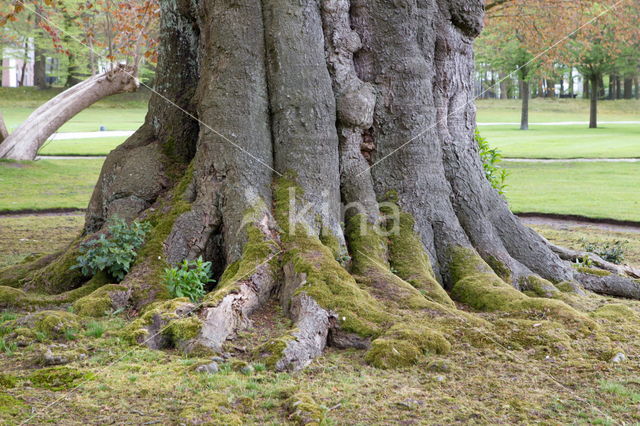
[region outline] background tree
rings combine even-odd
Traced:
[[[2,282],[22,289],[57,295],[46,300],[69,300],[67,291],[96,284],[74,268],[80,241],[91,239],[114,217],[147,221],[153,226],[135,264],[121,282],[121,300],[134,314],[155,300],[166,300],[131,323],[128,336],[155,348],[176,347],[184,351],[221,350],[225,340],[247,325],[251,312],[276,297],[295,325],[284,335],[255,350],[278,370],[303,368],[328,345],[367,348],[366,361],[381,366],[392,356],[411,364],[425,349],[444,354],[450,345],[442,332],[475,320],[470,313],[462,323],[453,299],[477,310],[500,310],[514,316],[552,317],[586,332],[595,324],[562,301],[564,292],[583,294],[583,288],[616,296],[640,298],[637,282],[618,274],[570,266],[571,253],[555,248],[518,220],[485,176],[473,133],[476,126],[472,92],[473,62],[472,41],[482,30],[483,10],[481,1],[389,2],[385,0],[337,0],[292,2],[244,0],[233,2],[163,2],[157,83],[143,127],[107,157],[86,214],[85,232],[67,251],[1,271]],[[160,277],[166,267],[201,257],[212,262],[217,286],[197,305],[182,299],[170,300]],[[16,301],[26,294],[13,288]],[[598,265],[620,272],[605,262]]]

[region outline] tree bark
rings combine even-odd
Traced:
[[[632,99],[633,97],[633,78],[629,76],[628,76],[624,78],[624,99]]]
[[[46,79],[46,62],[45,51],[40,47],[37,36],[34,40],[34,66],[33,70],[34,74],[34,85],[41,89],[46,89],[48,86]],[[41,32],[40,27],[41,6],[36,3],[35,24],[35,29],[38,34]]]
[[[111,95],[136,90],[138,86],[137,81],[131,75],[132,70],[122,65],[113,70],[91,78],[61,93],[37,109],[8,137],[0,144],[0,158],[19,160],[34,160],[38,150],[55,131],[75,115],[97,101]]]
[[[526,80],[521,80],[521,97],[522,101],[521,110],[521,117],[520,130],[528,130],[529,117],[529,92],[530,94],[529,82]]]
[[[287,333],[255,350],[266,364],[280,370],[296,370],[309,364],[328,345],[369,349],[364,359],[380,366],[380,352],[390,340],[419,353],[429,350],[397,327],[414,318],[444,353],[450,345],[443,333],[428,326],[461,315],[452,299],[478,310],[505,310],[505,314],[583,319],[576,311],[553,297],[561,298],[559,287],[583,295],[583,288],[609,294],[639,297],[635,283],[622,275],[587,275],[560,257],[549,243],[519,221],[485,177],[474,136],[473,59],[472,41],[483,29],[482,1],[390,2],[386,0],[338,0],[283,2],[276,0],[241,0],[233,2],[162,1],[157,91],[151,98],[144,126],[107,157],[87,211],[84,239],[94,238],[111,216],[148,221],[154,226],[135,264],[120,285],[127,289],[127,305],[133,313],[167,294],[161,277],[165,268],[199,256],[213,262],[218,285],[197,305],[178,299],[163,302],[130,324],[134,339],[155,348],[174,347],[185,351],[222,350],[225,341],[252,324],[252,314],[270,299],[277,300],[294,325]],[[17,286],[56,295],[84,284],[83,278],[67,268],[53,267],[76,255],[77,243],[46,266],[29,264],[10,270]],[[163,332],[185,322],[196,326],[192,334]]]
[[[590,77],[590,111],[589,128],[597,128],[597,106],[599,90],[599,83],[600,79],[598,75],[594,75]]]

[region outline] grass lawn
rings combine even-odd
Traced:
[[[104,160],[100,159],[83,159],[81,160],[44,160],[33,162],[22,162],[0,161],[0,211],[13,211],[27,209],[41,210],[53,208],[86,208]]]
[[[583,121],[589,122],[589,101],[582,99],[538,99],[530,99],[529,122],[542,122]],[[478,122],[520,122],[521,100],[480,100],[476,100]],[[640,121],[640,100],[617,100],[615,101],[602,101],[598,103],[599,120],[606,121]]]
[[[39,152],[40,155],[83,156],[106,155],[127,139],[124,137],[109,137],[107,138],[81,139],[63,140],[56,140],[47,142]]]
[[[91,107],[81,112],[60,128],[58,132],[78,132],[99,131],[100,126],[105,126],[107,130],[136,130],[143,122],[147,111],[146,108],[107,108]],[[23,122],[35,108],[25,107],[11,107],[13,108],[0,107],[5,119],[5,121],[10,132]]]
[[[610,218],[622,220],[640,221],[640,163],[609,163],[601,162],[579,163],[523,163],[503,162],[504,167],[511,173],[507,179],[507,198],[514,212],[534,212],[579,215],[596,218]]]
[[[601,125],[598,129],[589,129],[583,125],[541,126],[530,126],[529,131],[520,131],[517,126],[479,126],[480,132],[489,142],[492,146],[499,149],[505,157],[520,158],[640,158],[640,124],[631,125],[626,124]]]

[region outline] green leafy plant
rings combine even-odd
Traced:
[[[164,272],[164,281],[170,293],[173,297],[187,297],[193,302],[199,301],[206,293],[204,288],[207,283],[215,281],[211,279],[211,262],[204,262],[201,256],[197,260],[193,261],[184,260],[178,267],[166,268]]]
[[[17,349],[17,344],[13,342],[9,342],[4,339],[5,338],[0,338],[0,352],[4,352],[6,355],[11,356],[14,354]]]
[[[123,219],[113,218],[108,225],[107,234],[100,234],[99,238],[83,243],[80,250],[83,254],[76,259],[78,263],[71,268],[80,269],[85,276],[93,275],[99,271],[104,271],[118,282],[122,280],[128,272],[136,257],[138,248],[143,244],[146,235],[152,226],[148,223],[142,223],[135,221],[128,225]]]
[[[493,187],[501,194],[503,194],[507,186],[506,181],[508,174],[507,170],[499,166],[499,164],[502,160],[502,156],[499,150],[490,146],[486,138],[482,137],[476,128],[474,137],[479,149],[480,157],[482,162],[485,175]]]
[[[583,249],[588,252],[596,254],[606,261],[616,264],[621,264],[625,258],[625,254],[624,256],[626,242],[622,241],[595,243],[584,241],[581,241]]]

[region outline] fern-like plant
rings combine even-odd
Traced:
[[[508,171],[498,165],[502,160],[502,156],[499,150],[490,146],[486,138],[482,137],[477,129],[475,131],[475,140],[478,145],[480,156],[485,174],[486,177],[494,188],[501,194],[503,194],[506,187],[506,179],[508,175]]]

